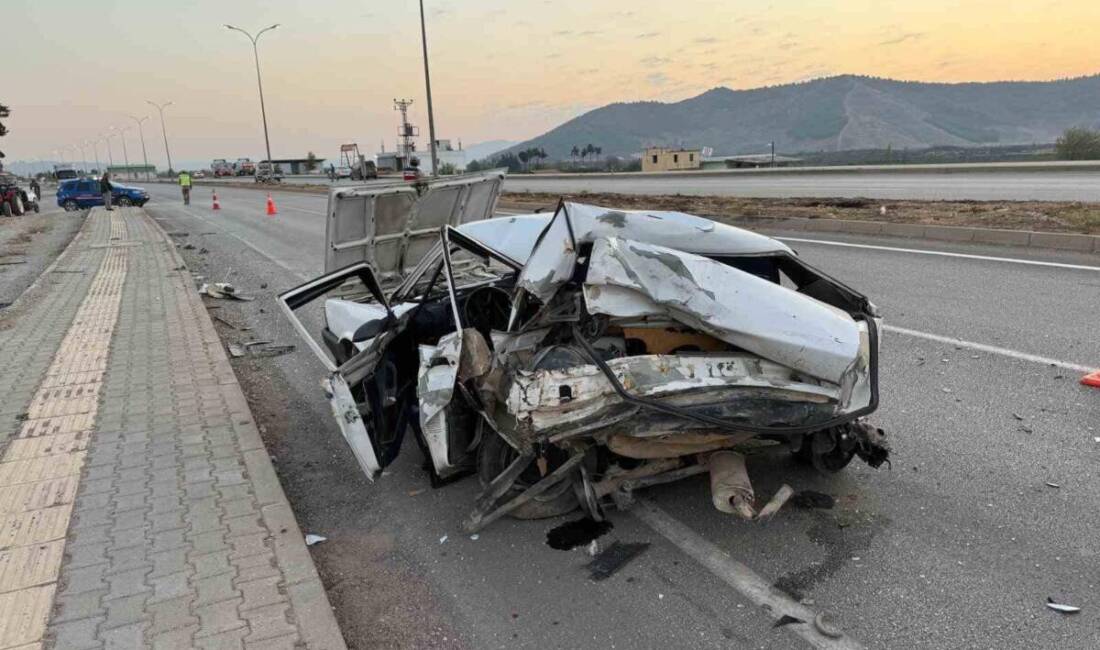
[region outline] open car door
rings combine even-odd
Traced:
[[[362,262],[325,275],[278,295],[279,304],[297,331],[321,361],[329,373],[322,384],[340,429],[365,474],[373,480],[396,454],[401,442],[399,437],[395,440],[386,438],[384,427],[368,426],[367,421],[385,415],[372,407],[386,400],[370,399],[363,393],[358,401],[352,389],[364,393],[373,389],[364,379],[374,375],[385,349],[394,334],[387,328],[395,320],[376,277],[368,264]],[[338,364],[336,356],[325,351],[299,317],[298,310],[332,292],[359,294],[359,302],[379,306],[379,320],[363,324],[361,342],[367,342],[364,348]]]

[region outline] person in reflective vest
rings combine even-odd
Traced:
[[[192,184],[192,180],[188,171],[181,171],[179,175],[178,180],[182,193],[185,206],[190,204],[190,193]]]

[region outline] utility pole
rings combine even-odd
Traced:
[[[422,43],[427,106],[429,126],[430,148],[432,164],[432,175],[437,177],[439,172],[436,141],[436,135],[434,127],[434,117],[431,91],[425,21],[423,0],[419,0],[422,37]]]
[[[225,28],[243,33],[248,37],[253,45],[258,87],[260,99],[262,120],[263,124],[267,162],[271,164],[274,170],[272,160],[266,118],[266,114],[258,54],[257,41],[264,32],[277,28],[280,24],[275,24],[261,30],[253,37],[249,32],[231,25],[225,24]]]
[[[145,101],[149,104],[158,109],[162,126],[162,132],[168,165],[168,172],[170,176],[173,171],[166,131],[164,112],[163,110],[174,103],[170,101],[160,105],[148,100]]]
[[[773,140],[770,144],[771,152],[771,167],[775,167],[775,144]]]
[[[136,122],[139,129],[139,133],[143,154],[143,158],[146,174],[146,180],[149,181],[149,169],[145,143],[143,133],[142,123],[149,118],[146,115],[139,119],[131,115],[128,116]]]

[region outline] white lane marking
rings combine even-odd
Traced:
[[[311,276],[297,271],[278,259],[273,255],[267,252],[243,238],[232,232],[221,227],[221,223],[209,219],[201,215],[185,209],[181,206],[166,205],[164,206],[153,206],[154,208],[167,207],[174,209],[182,210],[187,216],[196,218],[220,230],[221,232],[234,238],[261,256],[300,279],[304,281],[311,279]]]
[[[799,636],[810,645],[816,648],[851,650],[863,648],[861,644],[845,635],[838,639],[828,638],[817,631],[813,623],[816,613],[773,587],[769,582],[716,546],[699,535],[648,499],[638,498],[636,505],[630,512],[637,518],[664,537],[683,552],[753,603],[767,609],[774,618],[778,619],[784,615],[792,616],[805,622],[786,625],[785,629]]]
[[[776,237],[776,239],[787,242],[799,242],[835,246],[917,254],[959,258],[1009,263],[1100,272],[1100,267],[1093,266],[1000,257],[929,250],[872,245],[833,241],[787,237]]]
[[[1096,369],[1074,363],[1027,353],[1005,348],[910,329],[887,324],[882,327],[888,331],[956,346],[1050,366],[1054,366],[1076,371],[1091,372]]]

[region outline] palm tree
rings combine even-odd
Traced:
[[[576,162],[576,158],[580,155],[580,150],[577,145],[573,145],[570,155],[574,162]]]

